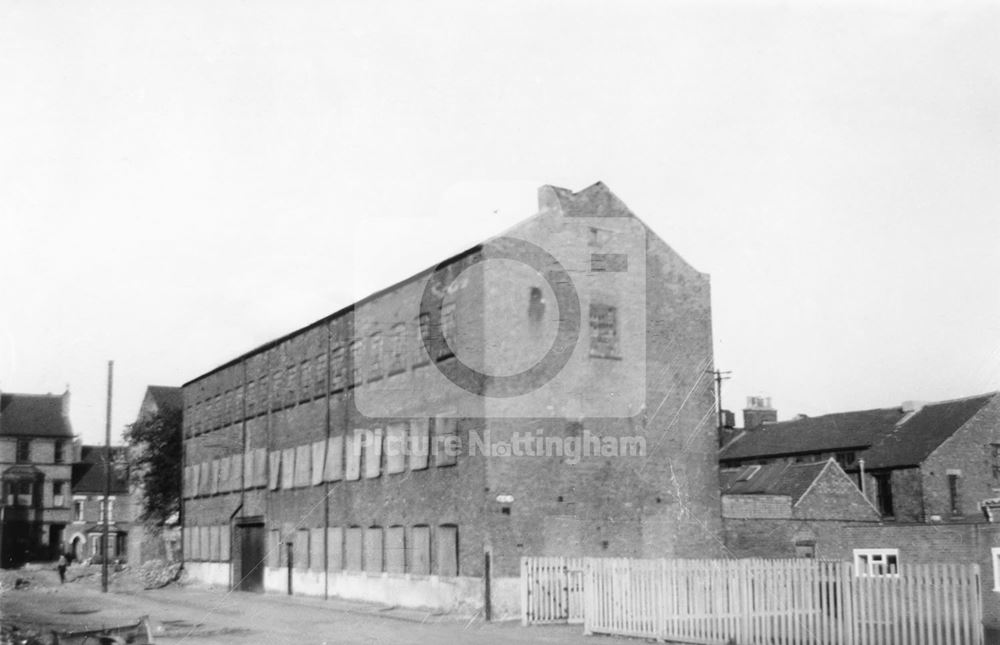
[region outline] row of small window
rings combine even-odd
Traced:
[[[231,423],[244,417],[244,402],[247,416],[309,400],[330,392],[337,392],[368,382],[372,382],[428,364],[430,360],[423,346],[422,335],[429,324],[429,316],[423,313],[418,321],[421,334],[412,333],[404,323],[395,324],[384,341],[382,332],[378,331],[347,344],[334,347],[329,356],[324,352],[312,358],[271,371],[270,376],[251,381],[246,385],[245,400],[242,385],[193,403],[187,410],[191,422],[189,426],[194,432]],[[445,306],[442,311],[442,328],[446,338],[452,338],[454,325],[454,307]],[[441,361],[453,354],[445,343],[440,354],[434,358]]]
[[[432,467],[456,465],[461,443],[458,433],[458,419],[451,417],[439,417],[432,419],[416,419],[387,425],[385,429],[357,430],[351,435],[331,437],[308,444],[269,452],[261,448],[184,467],[184,497],[204,496],[266,486],[270,490],[302,488],[335,481],[377,478],[383,473],[393,474]]]
[[[83,522],[88,521],[86,514],[87,503],[88,499],[83,497],[73,499],[73,522]],[[95,497],[90,500],[92,507],[96,506],[97,510],[96,517],[97,522],[105,522],[105,506],[103,502],[103,497]],[[107,505],[109,522],[115,522],[114,515],[115,496],[109,496]],[[93,521],[93,517],[89,521]]]
[[[66,495],[69,487],[68,482],[60,481],[51,482],[52,492],[51,501],[49,500],[43,483],[26,480],[24,481],[9,481],[3,482],[3,499],[6,505],[13,506],[36,507],[36,506],[62,508],[66,506]],[[38,499],[35,498],[36,492],[43,496]]]
[[[427,525],[378,527],[360,527],[302,528],[289,535],[277,530],[270,531],[265,561],[269,568],[289,567],[289,556],[293,570],[336,571],[424,575],[459,576],[458,526],[446,524],[433,528]],[[231,531],[228,525],[186,527],[184,534],[184,547],[187,561],[228,562],[231,554]]]
[[[47,443],[41,440],[24,438],[18,438],[16,441],[15,458],[18,463],[67,463],[66,441],[62,440],[55,440],[53,444],[52,462],[40,458],[48,455],[44,453],[38,454]],[[33,456],[33,445],[35,455]]]
[[[194,433],[234,423],[243,418],[315,398],[329,392],[337,392],[368,382],[372,382],[430,363],[419,334],[407,334],[407,325],[400,323],[393,328],[386,343],[379,331],[363,339],[358,339],[346,346],[338,346],[332,350],[328,362],[326,353],[271,372],[271,376],[247,383],[245,396],[242,385],[193,403],[186,410],[189,430]],[[590,330],[590,356],[597,358],[620,358],[617,308],[608,305],[591,304],[589,312]],[[446,305],[442,310],[442,330],[445,340],[452,338],[455,318],[452,306]],[[445,342],[435,360],[442,360],[453,355]],[[429,324],[426,313],[419,318],[421,330]]]

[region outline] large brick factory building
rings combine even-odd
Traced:
[[[494,616],[517,612],[520,556],[567,555],[658,557],[714,557],[721,552],[709,282],[637,219],[602,183],[576,193],[547,185],[539,190],[539,213],[504,233],[331,315],[251,351],[184,384],[184,555],[191,577],[248,591],[275,591],[439,608],[491,608]]]

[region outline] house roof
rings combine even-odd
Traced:
[[[948,438],[960,429],[975,414],[997,395],[997,392],[960,399],[947,401],[926,405],[904,421],[883,437],[861,456],[865,462],[865,467],[871,469],[916,466],[924,460]]]
[[[159,410],[166,410],[168,409],[179,410],[183,409],[183,391],[181,387],[149,385],[147,389],[149,395]]]
[[[893,429],[895,425],[905,414],[899,407],[838,413],[765,424],[762,428],[744,432],[722,449],[719,457],[721,461],[852,449],[867,448]]]
[[[799,464],[780,462],[758,466],[749,466],[720,472],[720,481],[722,494],[729,495],[788,495],[793,505],[801,498],[828,465],[829,461],[811,463]],[[748,478],[744,477],[753,474]]]
[[[71,439],[73,435],[69,419],[64,414],[63,395],[45,395],[10,393],[1,393],[0,398],[0,436],[34,436],[64,438]]]
[[[72,489],[74,493],[97,493],[101,494],[105,491],[106,479],[105,459],[104,446],[82,446],[80,462],[73,464],[72,481]],[[127,468],[117,468],[112,465],[112,472],[110,494],[127,494],[129,489]],[[118,461],[124,451],[123,447],[112,447],[112,461]]]

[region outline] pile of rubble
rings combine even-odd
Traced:
[[[143,589],[157,589],[179,580],[182,573],[182,567],[180,563],[176,562],[165,562],[161,560],[150,560],[145,562],[133,571],[143,585]]]

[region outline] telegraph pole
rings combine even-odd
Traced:
[[[731,371],[724,371],[716,370],[710,373],[713,373],[716,388],[717,406],[717,427],[720,433],[721,433],[724,424],[722,398],[722,382],[730,378]]]
[[[111,449],[111,418],[112,402],[113,368],[114,362],[109,359],[108,364],[107,391],[106,432],[105,453],[105,487],[103,505],[104,514],[102,556],[102,593],[108,593],[108,559],[110,526],[109,509],[109,501],[111,486],[111,472],[112,468]]]

